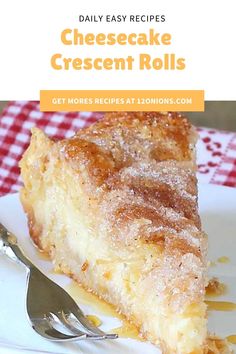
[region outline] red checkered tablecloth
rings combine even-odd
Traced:
[[[14,101],[9,103],[0,117],[0,195],[18,191],[21,184],[19,174],[18,162],[29,143],[30,137],[30,129],[35,125],[43,130],[50,136],[56,138],[62,138],[72,136],[77,130],[94,122],[103,115],[100,113],[84,112],[74,113],[75,112],[65,113],[61,112],[45,113],[39,111],[39,103],[32,101]],[[198,178],[201,183],[211,183],[234,187],[236,187],[236,133],[222,131],[218,131],[213,129],[199,128],[199,132],[200,138],[197,146],[198,154]]]

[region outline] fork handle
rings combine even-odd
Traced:
[[[23,253],[20,248],[17,244],[17,238],[11,233],[0,223],[0,253],[7,255],[10,259],[18,263],[24,264],[29,270],[33,265],[30,261]]]

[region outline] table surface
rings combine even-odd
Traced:
[[[54,138],[63,138],[72,136],[77,130],[90,124],[102,117],[102,113],[80,112],[70,112],[66,113],[60,112],[53,112],[47,113],[39,111],[39,103],[31,101],[12,101],[7,104],[0,117],[0,195],[18,191],[21,186],[18,163],[30,140],[30,129],[35,126],[45,131],[45,133]],[[232,132],[200,127],[198,128],[199,134],[199,140],[197,146],[197,150],[198,178],[200,183],[211,183],[233,187],[236,187],[236,133]]]

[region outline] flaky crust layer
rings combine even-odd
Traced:
[[[21,162],[22,175],[24,182],[24,187],[21,192],[21,199],[28,217],[31,237],[38,246],[50,253],[53,259],[56,251],[53,239],[45,224],[38,199],[41,194],[43,200],[48,199],[47,192],[43,188],[43,184],[51,185],[60,183],[60,188],[67,188],[67,176],[73,176],[73,189],[70,184],[71,200],[76,203],[76,192],[83,193],[82,209],[85,216],[89,215],[89,230],[95,230],[96,237],[110,247],[115,254],[122,258],[141,249],[145,257],[149,257],[142,275],[142,288],[152,290],[162,304],[162,308],[177,314],[185,313],[190,307],[194,314],[196,304],[203,304],[204,300],[206,280],[206,255],[207,243],[205,235],[202,231],[198,213],[195,153],[196,132],[185,117],[177,113],[114,112],[106,114],[102,120],[88,128],[82,129],[71,138],[59,141],[52,141],[39,131],[34,129],[31,143]],[[55,171],[60,171],[60,175],[55,175]]]
[[[111,238],[115,247],[119,247],[120,243],[129,246],[138,247],[142,244],[155,244],[163,248],[163,258],[159,259],[160,264],[149,277],[158,279],[157,289],[158,295],[164,298],[166,302],[176,310],[187,304],[204,298],[205,285],[206,252],[207,244],[205,234],[201,231],[200,220],[198,215],[195,153],[196,131],[180,113],[134,112],[115,112],[106,114],[102,120],[86,129],[81,129],[73,138],[65,140],[59,143],[61,151],[68,162],[76,170],[86,165],[89,181],[83,181],[88,193],[98,198],[100,210],[103,220],[100,228],[106,231],[106,235]]]

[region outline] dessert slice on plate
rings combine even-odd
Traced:
[[[186,118],[176,113],[134,112],[107,113],[102,120],[88,128],[82,129],[71,138],[59,141],[50,140],[42,131],[34,128],[30,145],[20,163],[24,186],[21,191],[21,200],[28,219],[30,234],[37,246],[49,254],[54,263],[55,267],[77,280],[82,286],[113,305],[140,329],[140,333],[147,339],[161,347],[164,353],[175,354],[206,353],[206,306],[204,302],[206,279],[206,253],[207,245],[206,236],[202,231],[198,213],[195,150],[196,135],[195,130],[188,122]]]

